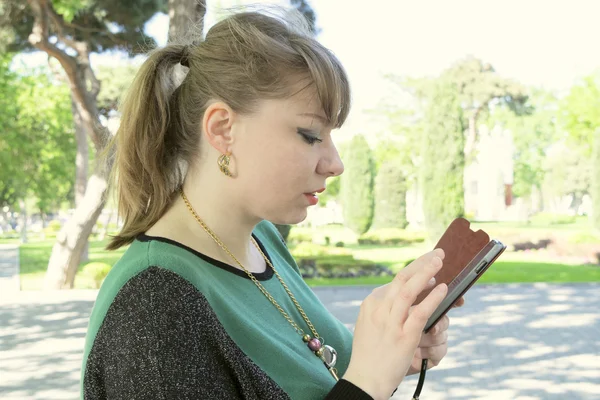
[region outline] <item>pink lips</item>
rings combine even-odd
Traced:
[[[314,195],[310,193],[310,194],[305,193],[304,195],[308,200],[311,206],[312,205],[316,205],[318,202],[318,198]]]

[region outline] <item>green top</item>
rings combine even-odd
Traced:
[[[110,335],[108,330],[103,331],[101,327],[114,308],[115,319],[119,308],[113,303],[126,284],[150,268],[170,271],[172,276],[183,282],[191,284],[207,301],[222,326],[206,326],[199,329],[223,329],[239,348],[246,355],[284,391],[293,399],[324,399],[336,383],[320,359],[313,354],[292,326],[243,271],[220,262],[169,239],[141,235],[130,246],[109,273],[100,290],[90,318],[84,353],[82,375],[82,398],[92,374],[86,375],[86,370],[101,332]],[[297,265],[274,225],[267,221],[263,221],[254,228],[253,235],[303,309],[325,343],[335,348],[338,354],[336,367],[339,377],[344,375],[351,356],[352,332],[330,313],[304,281]],[[307,334],[313,335],[269,265],[266,272],[254,275],[287,313]],[[113,326],[118,327],[137,314],[134,312]],[[167,313],[177,313],[178,308],[165,307]],[[138,307],[134,300],[127,308]],[[185,316],[176,316],[175,320],[185,320]],[[213,359],[207,362],[227,362]],[[219,378],[207,376],[207,380]],[[157,326],[149,329],[162,329]]]

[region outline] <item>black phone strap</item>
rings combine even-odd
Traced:
[[[417,385],[417,386],[413,395],[412,400],[419,400],[419,398],[424,382],[427,369],[428,361],[428,359],[423,359],[422,362],[419,378]]]

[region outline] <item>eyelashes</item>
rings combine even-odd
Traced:
[[[309,145],[313,145],[316,143],[321,143],[323,140],[317,137],[309,130],[301,128],[298,128],[297,131]]]

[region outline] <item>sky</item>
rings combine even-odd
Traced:
[[[318,40],[336,54],[348,72],[353,94],[353,108],[347,124],[349,130],[358,131],[376,122],[363,110],[377,108],[381,100],[392,96],[391,85],[382,77],[384,73],[415,77],[436,75],[466,55],[472,55],[492,64],[499,74],[526,84],[564,92],[580,77],[600,69],[600,53],[598,43],[600,36],[600,0],[391,0],[370,0],[366,2],[345,0],[309,0],[317,15],[317,24],[321,31]],[[146,25],[146,32],[163,45],[167,38],[168,20],[167,15],[158,15]],[[207,29],[214,23],[217,7],[251,3],[244,0],[207,0],[208,10],[206,21]],[[114,63],[114,57],[93,56],[92,63]],[[289,0],[268,0],[263,3],[289,4]],[[43,63],[47,58],[39,56]]]
[[[435,76],[461,58],[472,55],[492,64],[498,73],[527,85],[538,86],[561,92],[566,91],[578,78],[600,69],[599,41],[600,37],[600,0],[505,0],[501,1],[479,0],[370,0],[366,2],[342,0],[310,0],[317,17],[317,25],[322,29],[317,39],[336,54],[348,71],[353,93],[353,110],[348,122],[354,130],[363,129],[374,121],[363,110],[377,108],[381,100],[393,95],[389,83],[382,74],[391,73],[403,76]],[[166,36],[168,17],[162,16],[148,25],[148,32],[159,39]],[[214,8],[208,0],[207,29],[214,21]],[[228,6],[247,2],[221,0],[221,5]],[[285,1],[270,0],[265,3],[289,4]]]

